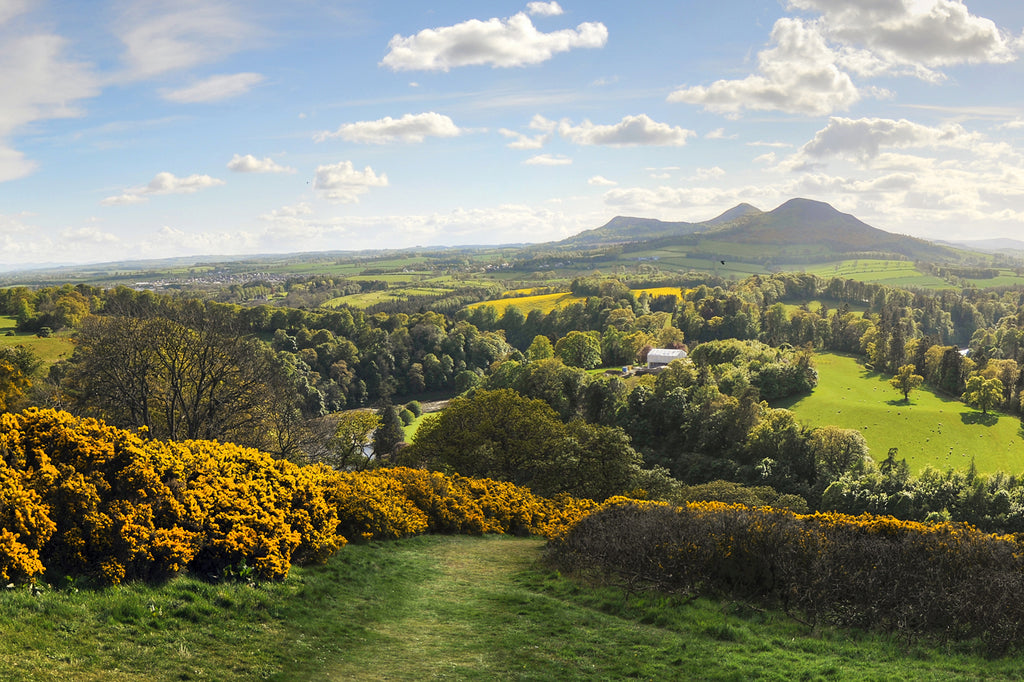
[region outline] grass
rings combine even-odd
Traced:
[[[998,471],[1017,473],[1024,471],[1024,432],[1019,419],[996,413],[987,415],[952,398],[939,395],[923,387],[911,393],[909,404],[903,401],[902,395],[888,385],[888,376],[868,370],[853,357],[822,352],[814,357],[820,377],[818,387],[809,395],[781,401],[774,406],[792,409],[802,422],[815,426],[831,424],[860,431],[866,440],[875,461],[883,460],[891,447],[899,448],[899,458],[905,458],[914,473],[929,464],[938,468],[966,469],[973,458],[979,471],[988,473]]]
[[[0,660],[4,680],[308,680],[449,680],[580,680],[649,679],[653,680],[1008,679],[1019,677],[1019,658],[984,659],[970,645],[933,647],[855,631],[808,628],[777,612],[751,608],[737,603],[653,593],[627,592],[613,586],[587,586],[546,569],[538,563],[543,542],[530,538],[425,536],[407,540],[345,547],[324,567],[297,568],[285,582],[252,587],[238,582],[210,583],[183,576],[160,586],[131,585],[101,590],[44,590],[35,596],[25,587],[0,593],[0,616],[5,625]]]
[[[916,268],[912,262],[875,259],[858,259],[838,261],[805,266],[800,270],[823,277],[841,277],[869,283],[874,283],[900,287],[912,287],[932,289],[948,289],[953,287],[943,279],[923,273]]]
[[[73,342],[68,336],[60,334],[44,338],[38,337],[34,334],[24,333],[18,333],[8,336],[8,332],[14,332],[16,325],[15,317],[0,316],[0,347],[12,347],[23,345],[31,350],[48,366],[62,359],[70,358],[74,348]]]

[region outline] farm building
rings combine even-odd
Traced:
[[[680,349],[670,349],[656,348],[650,350],[647,356],[647,368],[654,368],[667,366],[671,361],[685,359],[687,356],[687,351]]]

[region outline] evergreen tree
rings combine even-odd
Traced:
[[[374,433],[373,446],[374,453],[377,458],[384,458],[393,454],[398,444],[404,442],[404,430],[396,407],[390,404],[381,408],[377,414],[381,421],[380,425]]]

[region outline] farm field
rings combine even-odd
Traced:
[[[576,296],[569,292],[562,292],[527,296],[511,297],[480,302],[469,305],[468,309],[490,306],[494,308],[499,316],[503,315],[507,308],[512,307],[519,309],[525,316],[532,310],[539,310],[545,314],[549,313],[553,310],[579,302],[586,302],[586,296]],[[667,295],[674,295],[681,298],[682,290],[678,287],[657,287],[653,288],[637,289],[632,290],[633,294],[638,296],[645,292],[653,297]]]
[[[951,679],[1019,679],[1019,657],[987,659],[968,644],[936,646],[825,626],[812,629],[779,612],[748,608],[739,603],[583,585],[541,567],[543,542],[535,538],[426,536],[403,540],[346,546],[323,567],[296,567],[286,581],[251,586],[243,581],[208,582],[185,575],[161,585],[130,584],[102,589],[16,589],[0,593],[0,615],[8,625],[0,665],[8,680],[90,679],[149,680],[215,679],[220,680],[387,680],[718,679],[806,680]]]
[[[801,267],[796,269],[823,277],[841,277],[869,283],[874,283],[900,287],[912,287],[932,289],[948,289],[954,287],[940,278],[922,273],[916,268],[912,262],[874,259],[858,259],[810,265]]]
[[[30,349],[47,365],[53,364],[59,360],[69,358],[73,352],[74,344],[67,336],[57,335],[44,338],[40,338],[33,334],[24,334],[18,333],[11,336],[5,335],[10,331],[14,331],[16,323],[15,318],[8,316],[0,316],[0,347],[10,347],[22,345]]]
[[[824,353],[814,356],[819,375],[819,384],[812,394],[774,404],[794,411],[800,421],[812,426],[834,425],[859,430],[864,437],[876,462],[885,458],[890,447],[899,448],[898,458],[905,458],[913,473],[919,473],[927,464],[942,469],[968,469],[972,458],[980,472],[989,473],[997,471],[1018,474],[1024,471],[1024,431],[1019,420],[1011,416],[993,413],[987,415],[952,398],[938,395],[923,387],[911,393],[909,405],[904,402],[901,395],[887,384],[889,377],[866,369],[850,356]]]

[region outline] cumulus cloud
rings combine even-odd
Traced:
[[[365,121],[343,124],[334,132],[325,131],[317,134],[314,139],[320,141],[337,138],[352,142],[382,144],[399,141],[421,143],[427,137],[456,137],[462,132],[448,116],[432,112],[418,114],[407,114],[398,120],[388,117],[373,121]]]
[[[247,72],[243,73],[212,76],[188,87],[164,92],[161,95],[167,100],[180,103],[201,103],[218,101],[239,96],[246,93],[265,79],[260,73]]]
[[[585,119],[579,126],[574,126],[568,121],[563,121],[558,128],[560,135],[574,143],[582,145],[603,145],[616,147],[648,145],[659,146],[684,146],[688,138],[695,135],[694,131],[654,121],[645,114],[634,116],[626,116],[619,123],[611,125],[596,125]]]
[[[991,20],[971,14],[961,0],[874,0],[854,3],[847,0],[789,0],[788,9],[819,13],[813,21],[790,16],[778,20],[773,27],[769,48],[759,52],[757,72],[741,79],[716,81],[709,86],[682,87],[669,95],[669,101],[699,104],[712,111],[736,116],[741,110],[774,110],[813,115],[824,115],[847,109],[865,96],[886,97],[889,91],[868,87],[858,89],[849,73],[869,78],[884,75],[909,75],[936,83],[946,78],[937,68],[961,63],[1003,63],[1015,60],[1024,42],[999,28]]]
[[[532,15],[547,16],[557,16],[563,14],[563,10],[558,2],[542,2],[536,1],[527,3],[527,12]]]
[[[825,128],[818,131],[813,139],[802,148],[801,153],[812,157],[843,156],[861,159],[876,158],[881,147],[898,148],[923,148],[952,147],[967,148],[978,145],[984,140],[976,133],[970,133],[959,125],[953,124],[941,127],[926,126],[903,119],[897,120],[878,118],[867,118],[855,119],[832,117]]]
[[[326,199],[339,203],[358,203],[360,196],[369,192],[370,188],[388,186],[387,174],[378,175],[368,166],[361,171],[356,171],[350,160],[331,165],[322,165],[317,168],[313,187]]]
[[[814,115],[822,115],[847,108],[859,100],[861,95],[849,75],[836,65],[837,55],[828,45],[818,26],[793,18],[783,18],[776,22],[771,35],[772,47],[758,54],[758,73],[736,80],[719,80],[708,86],[694,86],[677,90],[669,95],[668,101],[703,105],[705,109],[719,113],[736,114],[744,109],[761,110],[776,110]]]
[[[829,37],[841,43],[865,47],[881,59],[896,64],[920,64],[930,68],[962,63],[1004,63],[1015,60],[1020,46],[1016,40],[989,19],[972,15],[962,0],[873,0],[869,2],[852,3],[847,0],[790,0],[790,8],[820,12]]]
[[[217,60],[247,47],[258,33],[254,27],[242,19],[239,12],[228,3],[211,0],[184,0],[172,4],[154,0],[144,0],[132,4],[116,24],[115,29],[125,47],[123,59],[128,69],[127,77],[135,79],[150,77],[171,71],[190,68]]]
[[[527,14],[519,13],[506,19],[470,20],[456,25],[423,30],[409,37],[395,35],[389,42],[389,50],[380,63],[395,71],[408,70],[446,71],[456,67],[476,65],[489,65],[493,67],[515,67],[540,63],[550,59],[556,54],[576,48],[601,48],[607,43],[608,31],[604,24],[593,22],[581,23],[575,30],[567,29],[546,33],[538,31]]]
[[[572,163],[572,159],[561,155],[542,154],[533,157],[523,162],[526,165],[556,166],[569,165]]]
[[[513,140],[505,146],[513,149],[524,150],[534,150],[542,148],[550,139],[558,124],[538,114],[533,117],[529,125],[530,129],[541,132],[533,136],[526,135],[506,128],[502,128],[497,132],[505,137]]]
[[[235,154],[227,165],[229,169],[236,172],[249,173],[279,173],[292,174],[296,172],[296,169],[290,167],[282,166],[270,158],[266,157],[262,159],[258,159],[252,155],[241,155]]]
[[[616,186],[618,183],[599,175],[592,177],[588,179],[588,184],[595,186]]]
[[[223,185],[225,181],[206,175],[194,174],[186,177],[180,178],[168,172],[160,172],[146,185],[128,189],[123,194],[109,197],[101,201],[102,205],[119,205],[140,203],[148,200],[150,195],[189,194],[208,188]]]

